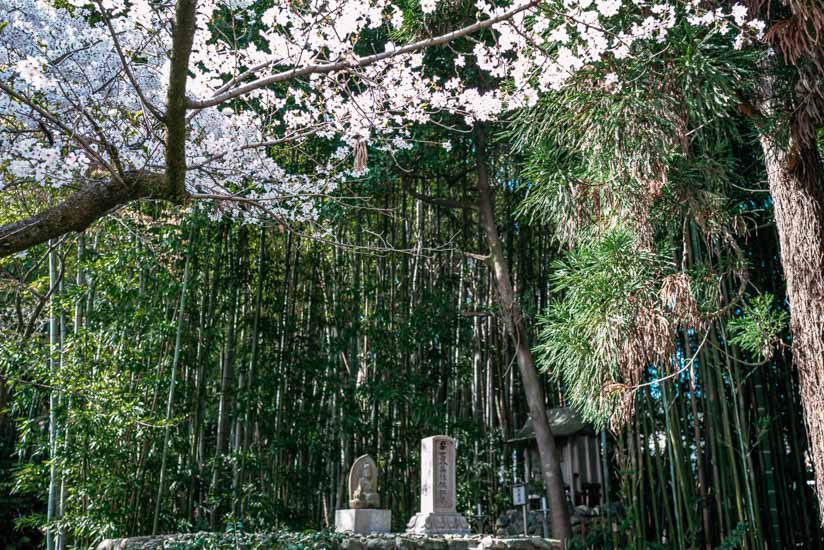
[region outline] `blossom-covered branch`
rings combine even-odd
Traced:
[[[454,30],[396,45],[389,39],[411,16],[388,0],[313,0],[262,8],[253,0],[179,0],[172,6],[143,0],[69,0],[62,8],[34,0],[7,0],[0,9],[0,77],[5,83],[0,90],[0,193],[5,181],[27,181],[46,186],[75,188],[68,209],[65,203],[0,229],[0,255],[6,255],[91,223],[114,206],[147,196],[184,203],[190,195],[245,197],[235,205],[261,200],[276,217],[309,220],[316,216],[316,200],[269,201],[270,197],[326,196],[363,169],[368,147],[390,151],[408,148],[412,127],[433,122],[445,114],[470,125],[494,119],[511,110],[534,104],[540,95],[558,89],[581,69],[606,62],[621,63],[637,41],[661,41],[678,20],[701,26],[736,24],[736,41],[757,35],[760,29],[738,6],[707,11],[701,3],[651,2],[641,10],[627,0],[523,0],[500,6],[477,0],[474,20],[459,22]],[[325,142],[335,153],[297,168],[283,166],[272,153],[274,147],[302,146]],[[424,62],[425,50],[471,38],[450,49],[454,65],[453,75],[431,74]],[[499,85],[482,91],[465,82],[461,74],[472,64]],[[422,19],[438,17],[439,1],[427,0],[418,6]],[[243,32],[225,33],[219,23],[225,19]],[[13,238],[39,224],[45,228],[24,239]],[[74,209],[84,214],[75,223],[67,221]],[[343,161],[358,152],[354,170]],[[367,43],[373,54],[361,55]]]

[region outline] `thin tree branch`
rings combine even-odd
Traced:
[[[416,199],[428,204],[455,209],[466,209],[476,211],[478,210],[478,206],[474,203],[439,197],[434,197],[415,191],[408,183],[404,183],[404,190]]]
[[[165,115],[147,99],[132,72],[110,20],[108,13],[99,0],[94,0],[99,8],[113,41],[117,53],[121,61],[125,73],[142,103],[157,120],[165,122]]]
[[[59,274],[54,285],[51,286],[46,294],[40,298],[37,306],[31,316],[22,335],[22,340],[26,340],[30,337],[34,330],[35,323],[46,303],[48,302],[59,287],[65,273],[65,264],[63,256],[60,254],[56,254],[60,264],[60,269]],[[60,244],[64,240],[62,239],[50,247],[49,252]]]

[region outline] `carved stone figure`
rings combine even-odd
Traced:
[[[380,504],[378,489],[378,472],[377,467],[373,459],[368,455],[363,455],[354,462],[351,468],[349,478],[349,492],[350,496],[349,505],[351,509],[378,508]]]
[[[391,510],[379,509],[380,501],[379,496],[378,471],[376,463],[369,455],[363,455],[354,461],[349,473],[349,509],[340,509],[335,511],[335,526],[337,532],[350,532],[359,534],[380,533],[388,533],[391,529]]]

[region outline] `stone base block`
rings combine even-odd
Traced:
[[[411,518],[407,525],[407,533],[411,533],[425,535],[448,534],[468,534],[472,532],[466,519],[460,513],[419,513]]]
[[[386,509],[343,509],[335,511],[335,530],[338,532],[349,532],[358,534],[381,533],[387,533],[391,531],[391,511]]]

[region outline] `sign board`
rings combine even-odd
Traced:
[[[512,489],[513,493],[513,505],[517,506],[526,505],[526,493],[525,486],[521,484],[522,485],[514,485]]]

